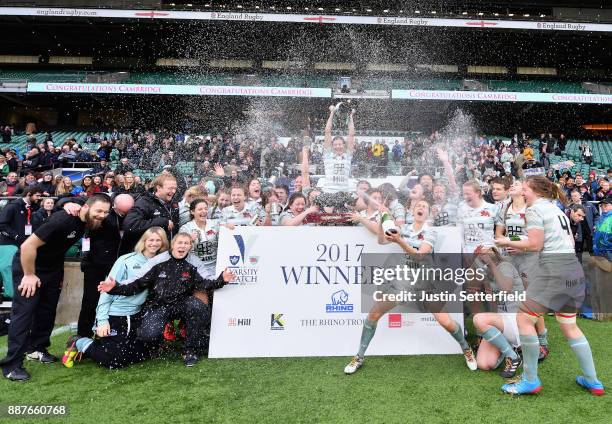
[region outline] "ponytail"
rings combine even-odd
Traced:
[[[534,192],[542,197],[552,200],[559,200],[563,205],[567,205],[567,197],[564,190],[544,176],[530,176],[525,180],[528,185]]]

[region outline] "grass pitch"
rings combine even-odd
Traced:
[[[88,361],[81,362],[71,370],[59,364],[26,363],[33,380],[23,383],[0,381],[0,405],[28,405],[68,404],[69,412],[66,418],[48,418],[45,422],[90,423],[352,423],[544,423],[559,422],[610,423],[612,419],[612,395],[594,397],[576,385],[574,379],[579,370],[577,362],[553,319],[547,319],[551,355],[541,366],[542,394],[526,397],[514,397],[503,394],[499,388],[504,381],[495,372],[469,371],[460,355],[393,357],[367,357],[363,368],[353,376],[343,375],[343,369],[350,358],[203,359],[195,368],[186,368],[176,353],[122,370],[106,370]],[[580,320],[580,325],[590,341],[600,379],[606,384],[612,382],[612,323]],[[68,334],[53,337],[51,352],[61,357]],[[41,419],[10,419],[0,413],[0,422],[41,422]],[[1,337],[0,350],[6,346],[6,337]]]

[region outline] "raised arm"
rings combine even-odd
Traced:
[[[139,278],[128,284],[114,285],[111,289],[107,291],[105,286],[102,283],[99,287],[99,291],[106,292],[113,295],[131,296],[141,292],[153,286],[157,280],[158,272],[157,267],[154,267],[148,272],[143,276]],[[100,286],[104,287],[101,291]],[[115,280],[110,280],[113,282]]]
[[[453,193],[457,193],[457,186],[455,177],[454,173],[449,157],[448,152],[442,149],[438,148],[437,151],[437,155],[443,166],[445,174],[448,184],[449,192]]]
[[[303,182],[303,188],[311,188],[310,179],[310,174],[309,159],[310,149],[307,145],[302,148],[301,174]]]
[[[325,127],[324,138],[324,151],[329,151],[332,147],[332,136],[333,118],[336,110],[334,105],[329,106],[330,113]]]
[[[355,142],[355,130],[354,119],[355,109],[352,109],[349,116],[348,131],[347,145],[347,149],[351,154],[354,152]]]

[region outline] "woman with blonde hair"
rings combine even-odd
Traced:
[[[131,172],[126,172],[123,176],[123,184],[117,184],[117,188],[116,193],[119,194],[125,193],[135,195],[142,193],[144,190],[144,188],[136,183],[134,174]]]
[[[66,344],[67,348],[61,362],[68,368],[74,366],[76,355],[88,357],[104,367],[111,368],[119,368],[148,359],[156,348],[155,344],[145,343],[136,338],[136,329],[138,325],[140,308],[147,298],[148,292],[146,290],[132,296],[110,295],[106,293],[101,293],[96,312],[96,339],[85,337],[71,336]],[[135,277],[148,260],[159,254],[168,250],[169,243],[164,229],[156,226],[148,229],[140,238],[136,245],[133,253],[126,254],[118,258],[108,276],[118,281],[122,281]]]
[[[56,187],[55,195],[59,198],[77,196],[83,191],[81,187],[76,187],[74,186],[70,177],[64,176],[61,181]]]

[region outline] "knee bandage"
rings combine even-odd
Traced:
[[[555,313],[555,317],[557,321],[561,324],[575,324],[576,322],[576,314],[567,314]]]
[[[520,310],[531,322],[536,323],[539,319],[540,315],[530,310],[521,308]]]

